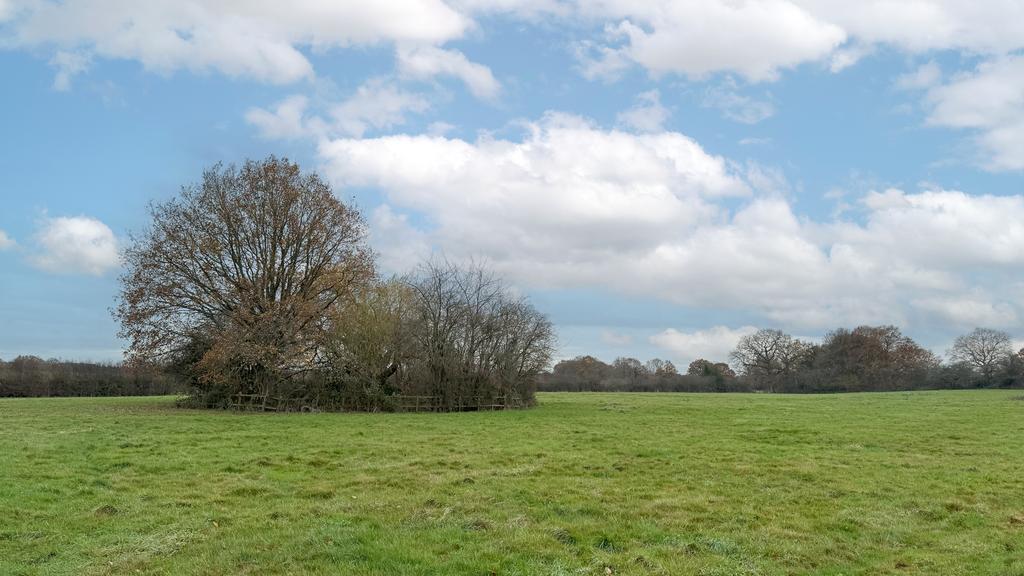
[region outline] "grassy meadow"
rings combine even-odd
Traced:
[[[388,574],[584,574],[749,575],[960,574],[1024,575],[1024,401],[1007,391],[952,391],[820,396],[674,394],[541,394],[539,408],[524,411],[444,414],[240,414],[176,409],[172,398],[0,399],[0,575],[72,574]]]

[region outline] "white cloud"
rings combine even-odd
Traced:
[[[869,211],[865,225],[844,225],[836,228],[837,239],[841,242],[857,245],[862,252],[868,252],[877,260],[900,259],[931,269],[973,267],[1012,267],[1024,265],[1024,196],[969,195],[959,191],[926,191],[910,195],[894,188],[881,193],[872,191],[863,200]]]
[[[407,214],[398,213],[391,206],[384,204],[374,210],[369,221],[369,241],[378,254],[380,267],[386,272],[393,274],[403,274],[412,270],[430,256],[431,248],[428,235],[409,223]]]
[[[618,332],[613,330],[606,329],[601,331],[600,338],[601,342],[608,345],[618,347],[627,346],[633,343],[633,338],[631,335]]]
[[[120,265],[117,240],[110,228],[99,220],[85,216],[45,218],[35,238],[39,250],[29,258],[31,263],[42,270],[64,274],[83,273],[97,276],[116,268]]]
[[[724,160],[707,154],[693,141],[678,133],[647,135],[602,131],[578,117],[551,114],[539,122],[528,124],[528,134],[520,142],[482,137],[475,142],[432,136],[392,136],[369,139],[338,139],[322,143],[320,150],[327,174],[338,184],[381,186],[392,205],[425,214],[437,227],[435,234],[452,255],[479,253],[541,280],[554,272],[553,281],[561,283],[566,274],[587,274],[592,281],[601,263],[648,253],[664,235],[674,235],[718,214],[707,198],[748,193],[745,183],[728,169]]]
[[[350,97],[340,102],[325,106],[327,118],[308,113],[311,104],[306,96],[293,95],[276,104],[272,110],[255,107],[249,109],[245,115],[247,121],[258,129],[261,137],[268,139],[322,138],[335,135],[360,136],[371,130],[386,130],[405,123],[407,114],[425,112],[429,107],[429,101],[422,95],[406,91],[384,78],[372,78],[359,87]]]
[[[743,336],[753,333],[758,329],[752,326],[744,326],[736,329],[732,329],[724,326],[715,326],[709,329],[694,331],[689,333],[670,328],[649,338],[650,343],[670,352],[672,357],[687,364],[701,358],[715,362],[727,362],[729,355]]]
[[[44,0],[22,3],[17,11],[9,0],[0,0],[0,21],[11,21],[9,45],[140,61],[146,68],[166,73],[177,70],[212,71],[274,83],[288,83],[315,75],[305,51],[391,43],[398,45],[399,66],[416,76],[444,74],[460,77],[479,97],[494,98],[500,86],[486,66],[468,61],[461,52],[439,48],[479,25],[473,18],[517,18],[533,26],[552,21],[603,31],[576,44],[587,77],[612,77],[631,65],[640,65],[653,74],[676,73],[696,78],[724,71],[754,81],[773,80],[783,70],[811,62],[827,63],[835,71],[851,65],[881,44],[914,54],[950,50],[987,55],[1005,55],[1024,48],[1019,22],[1024,21],[1024,5],[1016,0],[969,2],[962,0],[919,0],[903,2],[888,0],[653,0],[642,2],[627,0],[398,0],[383,2],[300,0],[291,3],[176,0],[125,2],[118,0]]]
[[[929,61],[913,71],[898,77],[895,84],[896,88],[903,90],[922,90],[930,88],[938,84],[942,76],[942,70],[935,61]]]
[[[60,91],[66,91],[70,89],[72,78],[77,75],[87,70],[90,65],[90,60],[89,56],[79,53],[63,51],[57,51],[50,61],[50,65],[58,69],[53,82],[53,89]]]
[[[958,327],[962,330],[967,330],[979,326],[1006,328],[1015,327],[1018,323],[1018,317],[1016,309],[1007,302],[993,302],[993,297],[979,291],[962,295],[942,297],[933,297],[917,299],[911,302],[912,306],[920,310],[931,313],[945,323]]]
[[[16,246],[15,240],[8,235],[4,230],[0,230],[0,251],[8,250]]]
[[[619,123],[641,132],[657,132],[662,130],[664,124],[671,115],[670,111],[661,104],[659,90],[652,90],[641,93],[637,96],[637,103],[629,109],[618,114],[617,119]]]
[[[312,136],[317,132],[316,126],[309,123],[305,116],[309,98],[301,95],[292,95],[279,102],[272,111],[256,107],[251,108],[246,112],[245,117],[248,122],[257,128],[261,136],[266,139],[292,140]]]
[[[838,73],[854,65],[873,52],[873,47],[868,45],[860,44],[855,44],[851,45],[847,45],[833,52],[829,64],[830,71],[834,73]]]
[[[467,88],[478,98],[489,99],[496,98],[501,90],[501,86],[488,67],[470,61],[458,50],[438,48],[434,46],[421,45],[417,46],[400,46],[396,53],[400,73],[410,78],[427,79],[441,75],[456,77],[466,84]]]
[[[585,39],[576,43],[573,47],[576,58],[579,62],[581,74],[588,80],[600,80],[611,82],[618,80],[633,64],[621,49],[605,45],[593,40]],[[605,30],[605,36],[613,40],[619,36],[615,28],[608,26]]]
[[[605,57],[620,62],[624,59],[637,63],[656,74],[671,72],[698,78],[719,71],[733,71],[752,81],[774,80],[779,70],[826,57],[844,41],[846,36],[842,29],[813,15],[802,7],[785,0],[765,0],[757,2],[690,1],[635,2],[624,0],[608,0],[593,5],[580,3],[582,13],[613,20],[615,26],[609,29],[621,43],[604,51]]]
[[[912,2],[825,0],[659,0],[644,2],[617,0],[586,2],[572,2],[576,18],[607,23],[604,42],[586,39],[577,44],[577,51],[587,77],[607,77],[617,75],[632,62],[655,74],[670,72],[698,78],[716,72],[738,73],[749,81],[775,80],[781,70],[812,62],[826,62],[835,73],[856,63],[879,46],[888,46],[913,54],[954,49],[975,54],[1005,55],[1024,48],[1019,22],[1024,21],[1024,5],[1014,0],[969,3],[962,0],[916,0]]]
[[[817,16],[835,24],[863,44],[884,44],[912,53],[947,50],[961,50],[977,53],[1000,54],[1024,47],[1024,37],[1020,33],[1020,22],[1024,20],[1024,5],[1015,0],[989,0],[981,3],[961,0],[919,0],[900,2],[889,0],[864,0],[857,2],[842,0],[799,0],[799,4]]]
[[[429,124],[427,128],[427,134],[434,136],[443,136],[456,129],[458,127],[448,122],[440,121],[436,121]]]
[[[785,176],[772,167],[747,167],[709,154],[685,135],[669,132],[635,134],[601,129],[578,117],[552,114],[528,125],[522,139],[479,138],[475,141],[421,135],[323,141],[320,151],[326,174],[337,184],[380,187],[392,208],[417,215],[417,242],[458,258],[483,257],[516,282],[535,287],[598,287],[694,307],[739,310],[792,329],[833,327],[838,324],[897,323],[924,320],[990,323],[994,313],[1005,314],[1024,305],[1010,281],[989,292],[978,291],[986,273],[1017,278],[1024,261],[1024,196],[997,197],[939,190],[910,193],[899,190],[872,193],[824,223],[797,217],[787,198]],[[757,193],[737,206],[723,197],[748,195],[752,187]],[[968,293],[973,304],[954,303]]]
[[[1024,170],[1024,56],[1014,56],[983,63],[972,73],[955,78],[945,84],[931,88],[926,99],[932,108],[927,121],[932,125],[971,130],[977,133],[975,140],[980,153],[979,163],[992,170]]]
[[[332,107],[330,114],[333,125],[342,134],[358,136],[371,129],[388,129],[404,123],[406,114],[410,112],[419,113],[429,109],[429,103],[423,96],[408,92],[382,79],[372,79],[360,87],[350,98]]]
[[[103,58],[138,60],[148,69],[168,73],[182,68],[199,72],[213,70],[234,77],[240,76],[271,83],[288,83],[313,76],[313,68],[301,48],[323,49],[388,42],[442,43],[461,36],[472,22],[440,0],[401,0],[381,2],[298,0],[289,3],[170,0],[153,0],[145,2],[125,2],[118,0],[67,0],[63,2],[42,1],[24,4],[24,9],[13,22],[11,44],[29,48],[50,47],[69,52],[87,52]]]
[[[753,98],[738,93],[735,81],[729,79],[721,85],[709,88],[706,93],[702,105],[706,107],[719,109],[727,119],[746,124],[755,124],[775,115],[775,106],[770,102]]]

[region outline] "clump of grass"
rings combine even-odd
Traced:
[[[554,529],[553,534],[554,538],[559,542],[568,546],[572,546],[576,545],[577,541],[575,537],[567,530],[563,528],[559,528],[555,530]]]
[[[95,509],[94,514],[100,517],[108,517],[113,516],[119,513],[118,509],[112,505],[106,504]]]

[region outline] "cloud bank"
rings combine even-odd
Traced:
[[[798,216],[789,200],[760,173],[705,151],[698,143],[678,132],[637,133],[603,129],[580,117],[551,113],[527,126],[521,140],[481,137],[474,141],[423,135],[398,135],[375,138],[325,140],[319,148],[325,172],[337,186],[371,186],[381,189],[386,199],[389,226],[417,234],[419,249],[426,243],[454,257],[484,256],[501,272],[528,286],[563,288],[597,286],[692,307],[741,310],[777,324],[799,328],[827,328],[838,324],[940,322],[947,324],[1009,326],[1019,317],[1024,251],[1024,197],[973,195],[954,190],[876,190],[859,199],[846,219],[816,221]],[[418,214],[429,224],[414,228],[395,214]],[[380,248],[385,252],[404,250],[400,243]],[[391,253],[393,261],[408,259]],[[1006,280],[992,283],[993,274]]]

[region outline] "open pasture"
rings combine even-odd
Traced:
[[[664,574],[668,575],[801,574],[963,574],[1024,575],[1024,403],[1017,392],[987,390],[818,396],[674,394],[541,394],[539,408],[522,411],[437,414],[243,414],[176,409],[172,398],[34,399],[0,400],[0,574],[424,574]]]

